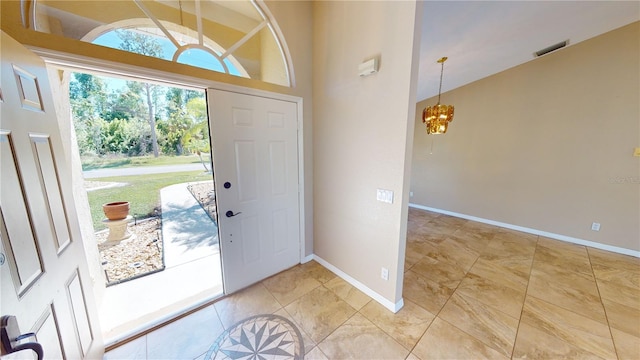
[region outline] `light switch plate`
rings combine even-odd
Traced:
[[[393,203],[393,190],[377,189],[377,200],[383,202],[391,204]]]

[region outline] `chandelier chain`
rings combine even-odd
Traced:
[[[439,87],[438,100],[438,104],[440,104],[441,90],[442,86],[443,72],[444,65],[444,61],[441,61],[441,69],[440,82]]]

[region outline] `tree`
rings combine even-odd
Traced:
[[[194,125],[187,130],[185,132],[182,138],[183,147],[189,151],[196,153],[198,155],[203,166],[207,172],[211,171],[205,162],[202,155],[211,151],[210,145],[208,121],[207,122],[206,103],[203,96],[198,97],[200,98],[193,98],[189,100],[186,106],[186,111],[188,115],[193,121]]]
[[[163,51],[160,43],[156,38],[138,31],[128,30],[117,30],[116,32],[121,41],[118,47],[123,50],[151,57],[162,58]],[[158,86],[147,83],[141,83],[145,98],[148,112],[147,119],[151,132],[151,138],[154,157],[159,157],[158,141],[156,130],[156,112],[157,96],[159,92]],[[128,86],[130,82],[127,82]]]
[[[78,140],[78,147],[81,154],[92,153],[100,153],[102,145],[100,133],[102,125],[100,115],[106,108],[107,91],[105,83],[100,77],[89,74],[79,73],[73,73],[73,77],[70,83],[70,102],[73,120]]]

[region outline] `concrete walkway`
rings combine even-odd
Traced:
[[[164,246],[165,266],[168,268],[211,255],[219,253],[218,230],[217,225],[213,222],[188,189],[188,183],[182,183],[166,187],[160,190],[162,214],[162,234]]]
[[[100,309],[101,326],[106,343],[111,344],[131,335],[155,326],[159,322],[165,321],[222,294],[222,279],[217,226],[205,212],[186,187],[189,183],[181,183],[161,189],[162,224],[165,270],[106,288]]]

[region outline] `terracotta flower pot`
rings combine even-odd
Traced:
[[[102,205],[103,211],[106,217],[110,220],[119,220],[124,219],[128,216],[130,208],[129,202],[123,201],[118,202],[114,202],[108,203]]]

